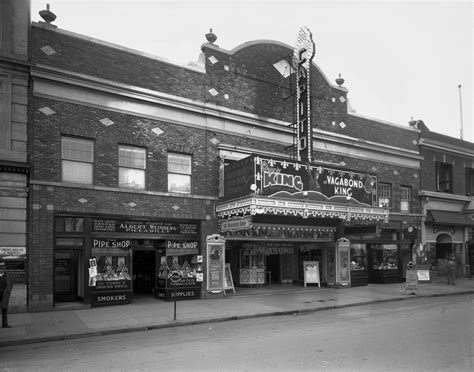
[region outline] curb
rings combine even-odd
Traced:
[[[301,309],[278,311],[245,315],[237,315],[219,318],[205,319],[173,323],[112,329],[100,331],[94,331],[74,334],[49,336],[21,339],[6,341],[0,341],[0,347],[14,346],[38,343],[59,341],[77,339],[81,338],[102,336],[134,332],[139,332],[188,326],[223,322],[275,316],[302,315],[323,311],[353,307],[373,304],[409,300],[430,297],[439,297],[457,295],[473,294],[474,290],[466,290],[453,293],[439,293],[423,295],[416,295],[416,297],[407,297],[408,295],[401,297],[396,297],[385,299],[378,299],[338,305],[331,305],[317,308]]]

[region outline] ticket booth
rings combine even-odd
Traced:
[[[327,258],[326,262],[327,278],[327,287],[351,287],[350,264],[350,240],[342,238],[327,247]]]

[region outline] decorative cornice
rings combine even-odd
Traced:
[[[468,202],[473,199],[472,198],[471,196],[467,196],[456,194],[451,194],[447,193],[430,191],[426,190],[421,190],[417,193],[419,197],[427,197],[435,199],[445,200],[449,200],[463,202]]]
[[[129,193],[154,196],[167,197],[180,198],[191,199],[214,200],[218,200],[217,197],[201,195],[185,194],[173,193],[150,191],[146,190],[130,189],[98,186],[68,183],[35,180],[31,180],[29,184],[34,185],[51,186],[59,188],[71,188],[89,190],[102,191],[122,193]]]
[[[420,138],[420,146],[423,146],[435,149],[436,151],[441,152],[447,151],[459,154],[466,156],[474,157],[474,149],[470,149],[466,147],[462,147],[452,144],[444,142],[441,142],[434,140],[426,138]]]

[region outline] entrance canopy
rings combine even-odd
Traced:
[[[318,218],[331,218],[344,220],[348,222],[361,223],[388,223],[389,212],[387,209],[359,204],[352,203],[340,204],[313,200],[291,199],[287,199],[257,195],[250,195],[216,204],[216,214],[219,219],[228,219],[234,217],[240,217],[248,215],[256,215],[260,214],[286,216],[297,216],[305,218],[313,217]]]
[[[426,223],[431,223],[435,224],[465,226],[469,226],[474,227],[474,221],[468,218],[459,212],[446,211],[432,210],[428,210],[426,221]]]

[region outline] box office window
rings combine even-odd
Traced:
[[[192,157],[189,155],[174,153],[169,152],[168,155],[168,192],[187,193],[191,193],[191,186],[192,164]]]
[[[411,207],[412,191],[410,187],[401,186],[401,190],[400,211],[403,213],[410,213],[411,211]]]
[[[93,182],[94,142],[91,140],[68,137],[62,137],[62,150],[61,173],[63,182],[69,182],[85,184],[92,184]]]
[[[385,183],[379,183],[378,186],[378,193],[379,207],[389,208],[391,205],[391,184]]]
[[[436,175],[437,187],[437,191],[441,192],[452,193],[452,165],[447,163],[436,162]]]
[[[472,168],[466,168],[466,194],[469,195],[474,195],[474,169]]]
[[[146,149],[142,148],[127,146],[119,146],[119,187],[133,188],[138,189],[144,189],[145,187],[146,155]]]

